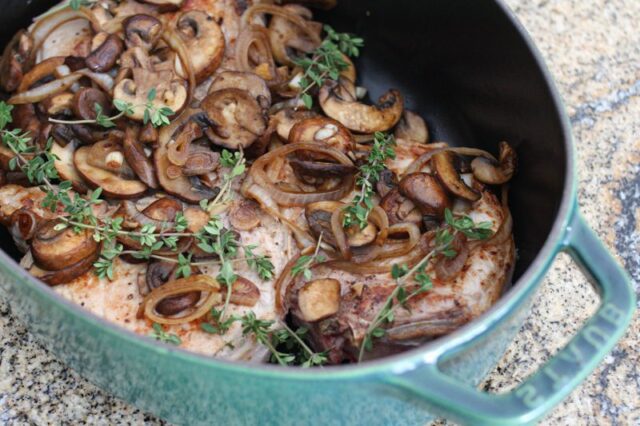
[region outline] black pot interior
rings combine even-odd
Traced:
[[[362,58],[357,62],[360,84],[368,88],[374,99],[391,87],[397,88],[406,96],[406,107],[418,112],[427,120],[433,141],[445,141],[454,145],[479,147],[496,153],[498,142],[506,140],[515,146],[520,158],[519,171],[511,186],[510,203],[514,219],[516,243],[519,255],[514,278],[518,278],[531,263],[545,241],[551,229],[561,201],[566,173],[567,144],[559,115],[547,83],[526,43],[495,0],[427,0],[339,0],[339,8],[318,17],[341,31],[352,32],[364,37],[366,44]],[[2,43],[6,43],[15,31],[30,24],[30,19],[56,2],[40,0],[11,0],[3,2],[3,13],[0,18]],[[4,229],[0,246],[11,254],[17,254]]]

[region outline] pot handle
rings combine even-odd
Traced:
[[[454,348],[446,349],[422,366],[401,376],[388,379],[394,384],[419,397],[435,413],[465,424],[480,425],[514,425],[529,424],[540,418],[562,400],[583,380],[593,371],[624,333],[635,311],[636,297],[628,275],[617,263],[577,211],[572,218],[561,248],[570,254],[585,274],[590,278],[601,299],[599,309],[583,326],[566,346],[560,350],[536,372],[527,378],[516,388],[504,394],[491,394],[462,383],[442,372],[438,367],[438,362],[453,354]]]

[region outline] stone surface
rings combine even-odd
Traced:
[[[507,0],[536,42],[554,75],[571,117],[578,151],[579,196],[581,208],[591,226],[630,272],[636,286],[640,280],[640,107],[640,3],[636,0]],[[13,320],[7,307],[0,303],[0,423],[5,424],[122,424],[162,424],[164,423],[99,390],[68,369],[41,348],[23,327]],[[533,371],[562,345],[597,306],[597,299],[586,280],[567,256],[561,255],[554,263],[546,279],[530,318],[485,386],[488,390],[499,391],[511,388]],[[638,339],[640,320],[636,318],[628,334],[599,368],[542,422],[547,425],[617,425],[640,424],[640,381]]]

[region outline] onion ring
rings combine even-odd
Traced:
[[[37,103],[69,88],[83,76],[78,73],[74,73],[67,76],[50,82],[18,94],[11,97],[7,102],[15,105]]]
[[[143,313],[146,318],[158,324],[175,325],[187,323],[203,317],[208,314],[214,306],[223,302],[223,297],[220,291],[220,285],[215,279],[208,275],[193,275],[187,278],[171,281],[155,289],[145,297],[142,303]],[[209,292],[202,303],[189,314],[179,317],[167,317],[157,314],[155,310],[156,306],[166,298],[173,297],[192,292],[194,291]]]

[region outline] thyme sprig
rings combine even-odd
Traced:
[[[445,223],[435,234],[435,247],[410,269],[407,265],[393,265],[391,274],[396,283],[396,286],[370,324],[367,329],[359,351],[358,362],[362,361],[365,351],[372,351],[374,339],[382,337],[387,333],[382,324],[392,324],[395,318],[395,312],[401,307],[408,309],[407,304],[413,298],[430,290],[433,285],[431,277],[425,272],[431,261],[439,255],[449,258],[454,258],[458,254],[452,246],[457,233],[465,234],[470,240],[483,240],[489,238],[492,234],[492,222],[483,222],[476,224],[470,217],[465,215],[457,217],[447,208],[445,214]],[[415,289],[409,292],[409,285],[415,285]]]
[[[324,256],[320,255],[319,253],[322,243],[323,234],[320,234],[315,249],[314,253],[311,255],[300,256],[295,263],[291,270],[292,278],[302,274],[306,280],[310,280],[312,276],[311,267],[315,264],[324,262],[325,260]]]
[[[313,98],[309,92],[315,87],[321,87],[326,79],[336,81],[340,78],[340,74],[349,68],[349,63],[344,59],[343,55],[350,57],[358,57],[361,49],[364,45],[364,39],[345,33],[339,33],[329,26],[325,26],[324,29],[327,35],[319,47],[314,50],[310,55],[293,60],[293,62],[303,70],[303,75],[299,78],[298,83],[302,90],[298,96],[309,110],[313,105]]]
[[[143,124],[151,123],[153,127],[161,127],[169,125],[170,121],[169,116],[176,114],[170,107],[156,107],[153,102],[157,95],[156,88],[150,90],[145,104],[137,105],[117,99],[113,100],[113,106],[119,112],[112,116],[105,115],[102,106],[98,103],[93,104],[96,115],[96,119],[72,120],[68,120],[49,118],[48,122],[59,124],[95,124],[108,129],[116,126],[115,121],[127,115],[133,114],[136,107],[144,107]]]
[[[0,138],[5,146],[13,152],[14,156],[10,161],[10,167],[22,169],[32,183],[40,185],[45,194],[42,206],[54,212],[61,208],[63,212],[58,219],[61,223],[56,226],[57,231],[70,227],[75,231],[90,230],[95,240],[102,243],[103,248],[99,258],[94,264],[94,272],[101,278],[113,279],[114,260],[125,253],[140,259],[154,259],[178,263],[177,274],[180,278],[190,275],[191,266],[218,264],[221,268],[217,279],[222,283],[231,285],[234,281],[233,263],[240,260],[245,262],[262,277],[272,278],[274,268],[268,257],[254,254],[255,247],[245,248],[246,258],[236,259],[240,245],[235,239],[234,233],[224,228],[219,217],[214,216],[204,228],[196,233],[186,232],[188,225],[186,218],[180,213],[176,216],[172,231],[168,223],[163,223],[158,230],[155,225],[147,224],[136,230],[123,229],[124,218],[99,218],[94,215],[93,206],[104,202],[100,197],[103,190],[99,188],[89,193],[86,198],[71,192],[72,184],[68,181],[61,181],[56,188],[52,181],[58,177],[54,162],[57,158],[49,151],[52,145],[51,140],[47,143],[44,150],[38,148],[27,133],[23,133],[20,129],[9,130],[5,127],[12,122],[12,106],[0,101]],[[218,255],[218,261],[192,263],[190,255],[178,252],[178,240],[183,237],[190,237],[195,239],[199,248],[208,253]],[[141,250],[125,250],[122,244],[117,243],[117,237],[127,237],[141,244]],[[175,257],[161,256],[154,253],[162,249],[175,252]]]
[[[161,325],[157,323],[153,323],[152,327],[152,331],[150,336],[161,342],[177,346],[179,346],[182,342],[179,336],[166,332]]]
[[[373,197],[375,186],[379,181],[382,171],[386,168],[385,163],[388,159],[395,159],[395,154],[394,147],[396,143],[393,135],[381,132],[375,132],[374,139],[366,163],[359,167],[359,174],[356,183],[360,190],[350,205],[345,208],[343,218],[343,226],[346,228],[356,224],[363,230],[368,224],[368,217],[374,207],[372,196]]]
[[[203,200],[200,204],[201,208],[213,215],[217,214],[225,208],[231,200],[231,188],[235,179],[243,174],[246,170],[246,160],[243,151],[232,153],[226,150],[223,150],[220,159],[220,164],[225,167],[231,170],[227,173],[223,174],[219,193],[213,201]]]

